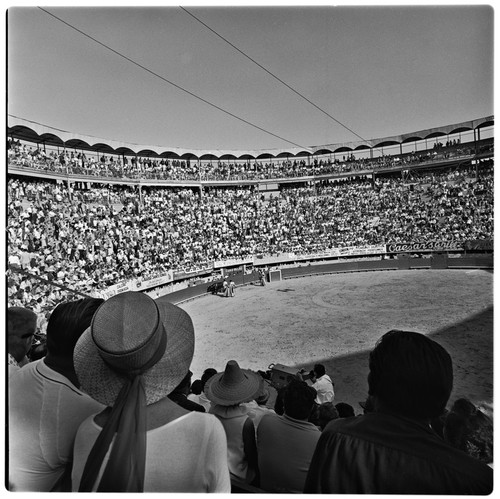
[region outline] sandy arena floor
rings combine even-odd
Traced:
[[[310,369],[315,362],[322,362],[335,383],[336,402],[344,401],[354,406],[356,413],[361,412],[358,402],[365,399],[367,393],[368,355],[378,338],[390,329],[402,329],[421,332],[430,336],[449,350],[454,362],[455,381],[451,401],[463,395],[476,402],[493,402],[493,274],[487,270],[420,270],[367,272],[306,277],[271,283],[264,287],[250,285],[237,288],[235,298],[208,295],[180,304],[193,318],[196,334],[195,354],[192,365],[193,379],[199,378],[206,367],[214,367],[219,371],[223,370],[228,359],[235,359],[244,368],[266,370],[270,363]]]

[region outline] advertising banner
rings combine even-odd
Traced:
[[[310,253],[295,253],[295,259],[307,259],[332,258],[346,256],[355,256],[377,254],[386,254],[386,249],[385,245],[371,245],[361,247],[353,246],[349,247],[337,248]]]
[[[294,253],[277,253],[279,254],[270,255],[260,254],[255,256],[252,262],[254,266],[273,265],[281,262],[292,261],[296,258]]]
[[[163,285],[169,283],[173,281],[173,271],[168,271],[167,273],[161,276],[149,279],[141,280],[140,279],[135,282],[135,287],[137,291],[144,290],[154,287]]]
[[[299,259],[313,259],[328,258],[332,256],[332,251],[336,251],[334,250],[319,250],[321,251],[317,251],[309,253],[295,253],[293,254],[294,258]]]
[[[198,267],[192,270],[188,271],[173,271],[173,280],[178,280],[185,279],[198,276],[199,275],[204,275],[212,272],[214,268],[214,264],[212,262],[208,262],[199,265]]]
[[[100,292],[101,295],[105,300],[115,295],[128,291],[140,291],[172,282],[174,278],[173,271],[169,271],[165,274],[151,279],[140,279],[124,281],[111,286],[105,290]]]
[[[107,299],[115,295],[116,293],[117,292],[113,289],[109,288],[107,290],[101,291],[100,292],[100,297],[106,300]]]
[[[432,241],[432,242],[397,243],[391,243],[387,245],[387,253],[425,252],[444,251],[461,251],[465,248],[462,243],[453,241],[447,242]]]
[[[213,268],[221,268],[228,267],[239,266],[247,264],[252,264],[253,262],[253,257],[248,257],[243,259],[239,258],[232,259],[218,260],[213,262]]]
[[[135,287],[135,282],[133,281],[125,281],[127,282],[120,283],[116,285],[116,294],[119,294],[128,291],[133,291]]]

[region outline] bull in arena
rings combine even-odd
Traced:
[[[216,294],[223,291],[223,281],[217,281],[219,282],[214,282],[210,284],[207,288],[207,292],[209,293]]]

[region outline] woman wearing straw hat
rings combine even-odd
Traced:
[[[216,415],[222,423],[226,432],[227,440],[227,453],[230,474],[250,484],[258,485],[257,449],[255,439],[255,427],[248,413],[249,409],[241,404],[253,400],[263,390],[263,379],[259,374],[249,370],[241,369],[235,360],[229,360],[224,372],[217,373],[208,380],[205,387],[205,395],[213,403],[209,412]]]
[[[167,302],[157,302],[144,294],[136,292],[126,292],[112,297],[102,304],[96,312],[89,329],[85,331],[75,347],[74,358],[75,369],[83,390],[107,407],[104,411],[85,420],[79,428],[75,443],[72,479],[73,491],[132,492],[150,491],[159,492],[230,492],[225,431],[217,418],[207,414],[186,411],[167,397],[188,372],[194,349],[194,331],[191,319],[185,311]]]

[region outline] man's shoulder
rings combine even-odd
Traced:
[[[275,413],[269,413],[263,415],[258,424],[257,429],[258,434],[265,436],[269,436],[282,435],[291,431],[289,424],[283,415],[279,415]]]
[[[278,414],[273,411],[274,412],[265,413],[260,420],[259,425],[265,425],[262,427],[265,427],[271,425],[282,424],[281,418]]]
[[[332,421],[326,427],[323,432],[327,436],[332,437],[340,433],[347,435],[360,440],[368,440],[375,444],[378,442],[397,446],[409,439],[429,439],[433,441],[438,437],[429,427],[422,423],[410,420],[406,418],[391,414],[377,413],[374,412],[362,415],[346,418],[339,418]]]
[[[274,432],[279,431],[288,432],[312,433],[317,434],[321,433],[318,427],[307,421],[294,419],[286,415],[279,415],[273,412],[264,415],[260,420],[259,427],[260,428]]]
[[[20,368],[19,364],[13,356],[9,353],[8,353],[7,357],[8,363],[9,368],[10,366],[14,367],[18,369]]]
[[[379,413],[370,413],[365,415],[348,418],[341,418],[330,422],[322,433],[322,437],[328,446],[336,446],[343,438],[347,438],[351,449],[356,448],[356,443],[359,442],[360,447],[369,446],[376,452],[386,453],[389,451],[412,459],[423,460],[434,463],[433,466],[447,468],[457,473],[468,475],[488,476],[489,466],[469,456],[465,453],[451,446],[440,437],[426,424],[399,416]]]
[[[313,386],[315,385],[322,386],[331,385],[333,384],[331,379],[328,374],[325,374],[318,378],[317,378]]]
[[[34,362],[31,362],[23,366],[19,366],[18,369],[14,371],[9,379],[9,387],[14,387],[23,385],[28,382],[35,377],[39,376],[36,370],[36,366],[41,362],[41,359]]]
[[[43,359],[28,363],[22,367],[9,380],[9,389],[13,390],[20,389],[25,395],[27,392],[34,393],[39,393],[44,397],[50,397],[52,394],[59,393],[60,401],[64,399],[70,399],[72,404],[78,404],[79,400],[91,405],[102,406],[100,404],[78,388],[66,377],[48,366]]]

